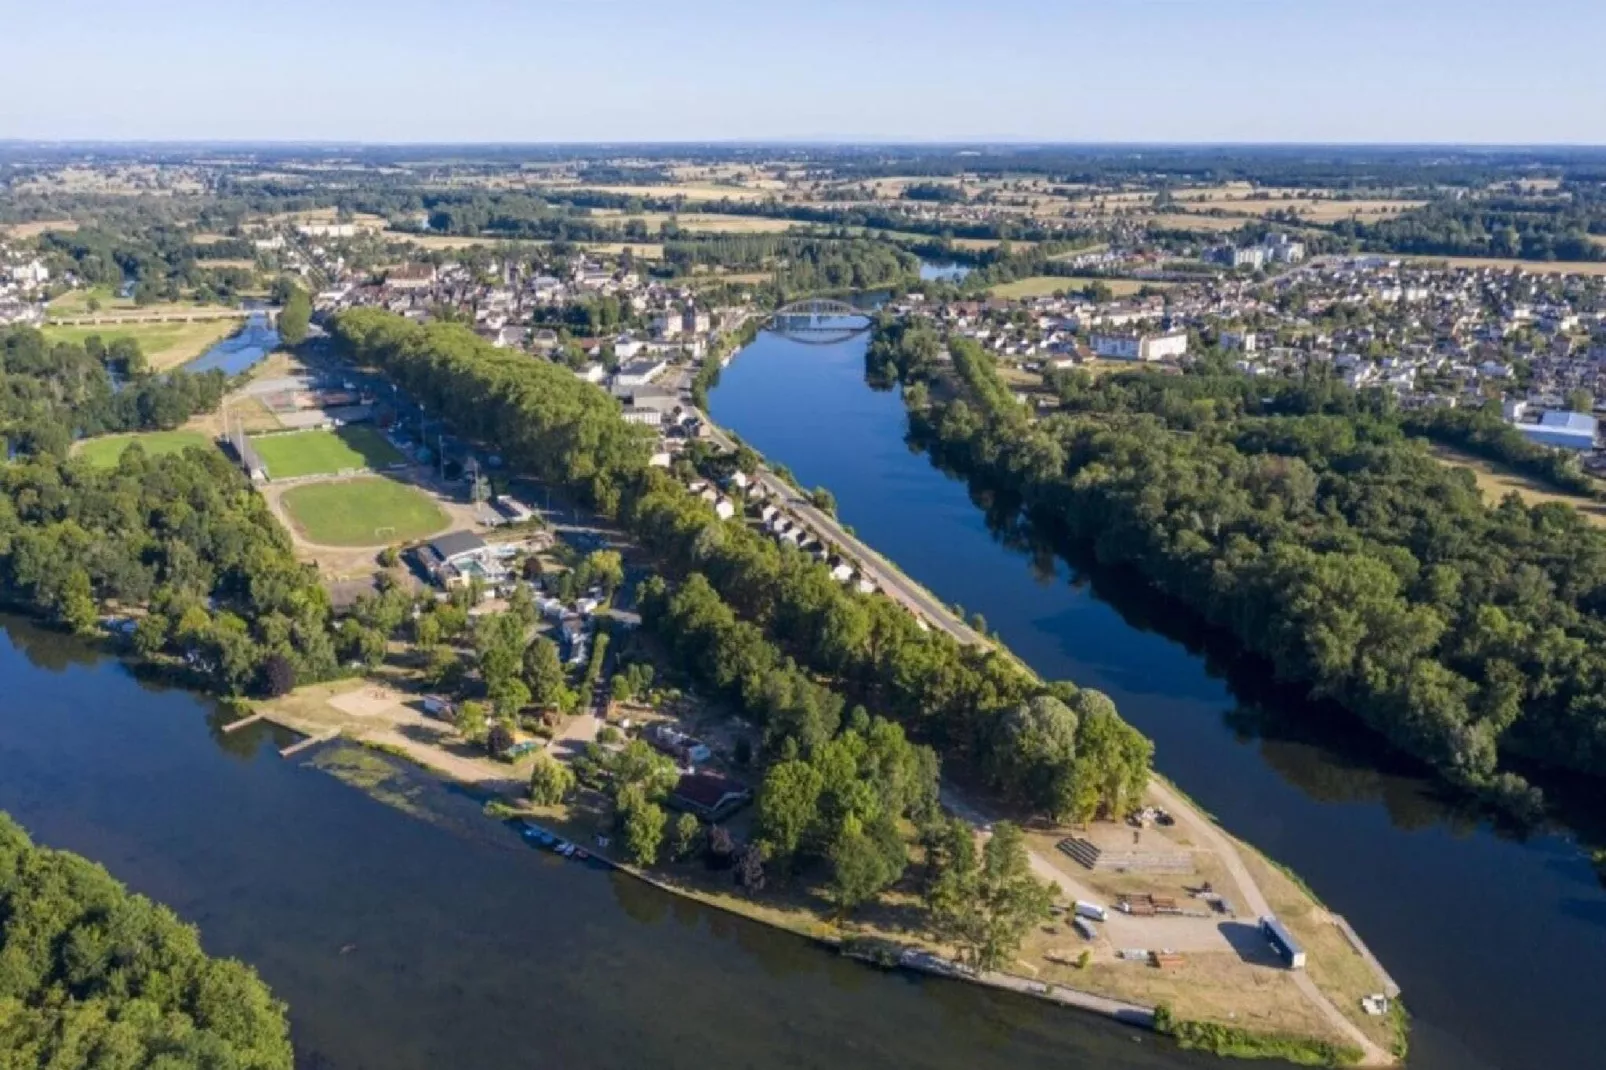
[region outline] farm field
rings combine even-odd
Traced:
[[[419,489],[380,477],[369,476],[340,482],[315,483],[286,490],[281,501],[293,524],[309,543],[325,546],[376,546],[422,538],[438,533],[449,524],[447,514]]]
[[[1515,492],[1529,506],[1551,503],[1571,504],[1593,525],[1606,529],[1606,503],[1550,489],[1527,477],[1466,453],[1433,443],[1429,448],[1433,455],[1445,465],[1471,469],[1479,489],[1490,504],[1496,504],[1508,493]]]
[[[774,195],[775,191],[771,189],[758,189],[742,186],[731,186],[712,183],[679,183],[675,184],[636,186],[622,185],[568,185],[568,189],[582,189],[645,199],[660,199],[682,197],[692,200],[763,200]],[[565,187],[552,186],[553,193],[561,193]]]
[[[81,342],[91,336],[98,336],[107,345],[120,338],[131,338],[138,343],[152,370],[163,371],[177,367],[200,356],[213,345],[234,333],[244,320],[240,319],[214,319],[190,322],[106,323],[95,325],[44,325],[43,332],[50,341]]]
[[[668,220],[675,219],[682,231],[709,233],[777,233],[784,232],[795,226],[806,227],[810,225],[786,219],[713,213],[688,213],[675,215],[659,212],[646,212],[627,214],[597,213],[602,219],[623,223],[633,220],[641,220],[652,234],[657,235]]]
[[[182,452],[189,448],[209,448],[213,446],[213,440],[199,431],[177,430],[103,436],[82,441],[74,448],[74,455],[97,467],[111,468],[116,466],[127,449],[137,442],[148,456],[155,457]]]
[[[331,475],[350,470],[385,467],[405,459],[377,430],[354,424],[332,431],[320,429],[255,437],[251,441],[273,479],[287,479],[313,475]]]
[[[1587,276],[1606,277],[1606,261],[1536,261],[1511,258],[1444,256],[1401,256],[1401,260],[1422,264],[1444,264],[1450,267],[1471,269],[1488,268],[1503,270],[1516,269],[1527,273],[1540,274],[1575,274]]]
[[[1044,296],[1060,291],[1080,290],[1093,283],[1104,283],[1117,298],[1136,294],[1145,286],[1164,288],[1171,284],[1129,279],[1108,279],[1083,276],[1032,276],[1027,278],[993,286],[987,291],[993,296],[1009,299],[1017,299]]]
[[[546,241],[535,239],[427,234],[416,234],[405,231],[385,230],[381,236],[392,241],[410,242],[428,250],[452,250],[480,246],[493,246],[505,244],[526,247],[539,247],[547,245]]]

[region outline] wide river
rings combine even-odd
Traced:
[[[831,346],[805,345],[765,333],[727,368],[709,403],[713,418],[795,473],[803,486],[825,485],[835,494],[843,522],[941,598],[976,613],[1040,674],[1105,690],[1129,720],[1157,742],[1157,766],[1227,826],[1300,874],[1328,906],[1349,918],[1401,985],[1414,1020],[1410,1066],[1438,1070],[1606,1067],[1606,1016],[1597,1011],[1606,973],[1606,895],[1578,841],[1561,833],[1511,839],[1440,798],[1412,765],[1389,755],[1364,730],[1276,690],[1132,580],[1001,544],[963,484],[944,475],[905,444],[906,421],[899,396],[870,390],[863,381],[864,338]],[[1573,814],[1575,822],[1599,821],[1598,815]]]
[[[514,832],[482,815],[479,801],[404,766],[374,793],[348,786],[303,757],[280,759],[275,748],[289,741],[257,726],[224,736],[221,712],[199,697],[139,679],[123,665],[70,638],[0,616],[0,803],[44,844],[79,851],[199,926],[207,950],[249,960],[289,1005],[298,1067],[327,1070],[530,1070],[619,1067],[844,1070],[915,1067],[943,1070],[1178,1070],[1218,1064],[1103,1019],[965,984],[882,973],[795,937],[527,847]]]

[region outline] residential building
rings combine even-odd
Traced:
[[[1187,353],[1188,339],[1186,332],[1177,331],[1163,334],[1095,334],[1090,338],[1094,355],[1107,359],[1151,362],[1180,357]]]

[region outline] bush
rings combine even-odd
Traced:
[[[623,734],[618,727],[610,724],[602,726],[597,733],[597,740],[602,743],[609,744],[620,742],[623,738]]]
[[[1163,1003],[1155,1010],[1155,1028],[1157,1032],[1173,1037],[1182,1049],[1207,1051],[1221,1057],[1279,1059],[1305,1066],[1343,1067],[1357,1065],[1364,1056],[1359,1049],[1329,1042],[1318,1038],[1272,1033],[1258,1033],[1239,1027],[1207,1022],[1188,1021],[1176,1018]]]

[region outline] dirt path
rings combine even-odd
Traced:
[[[1236,882],[1252,916],[1263,917],[1273,913],[1265,896],[1245,865],[1236,846],[1217,826],[1202,815],[1178,792],[1161,779],[1151,779],[1150,790],[1163,807],[1188,825],[1224,863]],[[1363,1052],[1363,1065],[1380,1066],[1394,1064],[1394,1057],[1375,1043],[1322,992],[1305,970],[1291,970],[1290,974],[1296,985],[1337,1030]]]

